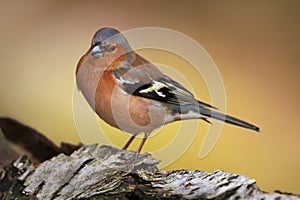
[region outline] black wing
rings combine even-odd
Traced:
[[[197,105],[216,109],[216,108],[204,102],[199,101],[194,98],[193,94],[186,89],[181,85],[175,81],[168,77],[163,74],[157,68],[151,64],[147,64],[142,66],[138,68],[132,67],[124,67],[118,68],[113,70],[113,74],[120,84],[126,93],[146,98],[155,100],[166,103],[177,105]]]

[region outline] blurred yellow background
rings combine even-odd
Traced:
[[[0,115],[13,117],[41,131],[58,144],[63,141],[76,143],[80,141],[73,118],[72,101],[75,67],[82,54],[88,49],[92,35],[98,28],[106,26],[118,28],[123,31],[134,28],[149,26],[170,28],[183,33],[193,38],[205,48],[218,66],[224,82],[227,98],[227,113],[234,115],[260,126],[262,130],[260,134],[228,125],[225,125],[220,138],[211,153],[203,159],[198,158],[200,148],[208,125],[202,122],[197,134],[191,145],[181,157],[164,169],[199,169],[209,171],[220,169],[229,172],[243,174],[255,179],[262,189],[267,191],[280,190],[300,194],[300,37],[299,24],[300,18],[299,1],[208,1],[118,1],[114,3],[106,1],[29,1],[1,0],[0,5],[0,95]],[[196,97],[207,102],[211,101],[207,92],[200,93],[206,89],[205,85],[197,87],[199,80],[189,77],[193,68],[174,61],[170,55],[145,50],[140,52],[148,60],[172,65],[188,79],[193,87]],[[179,123],[166,125],[155,137],[150,138],[143,151],[150,152],[167,144]],[[121,147],[130,137],[100,122],[105,132],[116,146]],[[138,142],[131,149],[135,148]]]

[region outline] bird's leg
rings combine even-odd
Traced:
[[[145,143],[146,139],[147,141],[148,136],[149,135],[145,133],[145,134],[137,150],[137,153],[140,153],[142,148]]]
[[[145,134],[139,146],[137,152],[136,150],[135,156],[131,157],[127,162],[130,163],[137,159],[139,156],[139,154],[142,148],[145,143],[146,139],[148,138],[148,134],[145,133]],[[124,150],[126,150],[128,147],[132,142],[134,138],[135,138],[137,134],[132,135],[131,137],[124,146],[123,149]]]
[[[122,150],[126,150],[128,147],[132,142],[136,136],[138,134],[134,134],[134,136],[133,134],[127,142],[122,149]]]

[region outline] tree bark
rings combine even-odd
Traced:
[[[28,158],[23,156],[9,166],[3,168],[0,172],[0,199],[53,199],[57,200],[62,199],[277,199],[300,199],[299,196],[285,193],[278,192],[267,193],[260,190],[257,186],[255,180],[242,175],[228,173],[218,170],[212,173],[205,172],[200,170],[192,171],[186,170],[164,171],[157,168],[158,161],[149,154],[137,154],[134,152],[121,150],[108,146],[99,146],[95,144],[82,147],[70,155],[61,154],[42,163],[37,167],[33,166]]]

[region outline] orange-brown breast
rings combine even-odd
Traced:
[[[77,85],[85,97],[92,108],[103,120],[112,126],[123,130],[130,133],[151,132],[156,128],[164,124],[166,115],[165,107],[158,102],[153,100],[127,94],[122,88],[122,87],[113,76],[112,70],[118,67],[119,63],[126,59],[126,54],[117,58],[118,59],[111,62],[113,63],[107,61],[113,60],[113,54],[107,54],[105,58],[95,58],[90,55],[90,49],[80,60],[77,66],[76,73]],[[149,62],[136,54],[132,55],[137,58],[133,63],[133,66],[140,67]],[[155,75],[161,75],[160,71],[154,70],[152,66],[144,67],[144,70],[151,70],[158,73]]]
[[[104,71],[100,79],[99,80],[98,85],[96,90],[95,101],[95,109],[97,114],[104,120],[111,125],[115,127],[117,127],[117,125],[114,119],[113,114],[111,110],[112,101],[112,94],[115,88],[116,84],[115,80],[113,79],[112,79],[111,75],[108,71]]]

